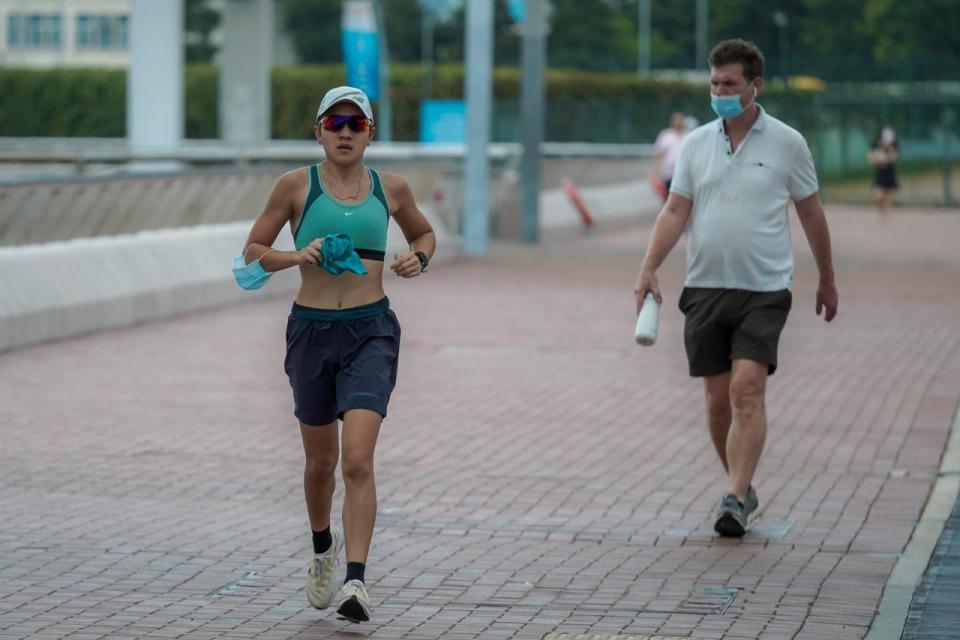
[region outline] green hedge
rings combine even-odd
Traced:
[[[217,66],[204,64],[187,65],[185,72],[185,138],[217,138],[219,134],[218,124],[219,72]]]
[[[666,124],[670,112],[679,108],[703,120],[711,118],[706,84],[640,78],[632,74],[604,74],[570,70],[548,70],[547,79],[546,139],[552,141],[649,142]],[[0,136],[66,136],[121,137],[125,135],[126,86],[125,71],[94,69],[46,70],[0,69]],[[273,138],[280,139],[311,139],[316,106],[325,89],[345,82],[343,65],[306,65],[275,68],[272,75]],[[218,69],[211,65],[188,65],[185,72],[185,133],[188,138],[217,138]],[[395,140],[417,140],[419,130],[420,66],[396,63],[392,68],[393,128]],[[497,141],[517,140],[519,132],[520,71],[515,68],[496,68],[493,75],[494,114],[493,137]],[[793,91],[768,85],[762,99],[775,115],[808,132],[812,125],[812,92]],[[463,98],[463,66],[456,63],[434,67],[433,98]]]
[[[63,69],[46,70],[0,69],[0,136],[83,136],[116,137],[125,135],[126,90],[124,70],[95,69],[79,71]]]
[[[0,69],[0,136],[47,137],[124,137],[126,133],[126,70],[84,69],[62,69],[44,70],[22,69]],[[217,68],[211,65],[192,65],[187,67],[185,75],[186,110],[185,118],[186,136],[190,138],[211,138],[217,136],[217,103],[218,95]]]

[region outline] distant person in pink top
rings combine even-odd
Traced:
[[[669,128],[663,130],[658,136],[654,146],[654,162],[652,180],[655,189],[665,202],[673,176],[675,165],[688,130],[683,112],[676,112],[671,115]]]

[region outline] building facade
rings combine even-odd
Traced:
[[[0,0],[0,66],[42,68],[59,67],[127,67],[129,59],[129,26],[133,0]],[[297,62],[290,39],[283,28],[282,2],[275,2],[273,64],[292,64]],[[222,47],[224,35],[220,27],[211,33],[211,40],[216,47]],[[227,0],[208,0],[209,7],[222,13]]]
[[[0,65],[23,67],[121,67],[126,66],[128,58],[128,35],[131,0],[1,0],[0,5]]]

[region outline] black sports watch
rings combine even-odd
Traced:
[[[418,259],[421,265],[421,271],[425,272],[427,267],[429,263],[429,259],[423,251],[416,251],[414,254]]]

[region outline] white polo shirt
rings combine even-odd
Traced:
[[[788,215],[788,200],[799,201],[819,191],[817,177],[809,147],[800,133],[761,109],[760,115],[734,153],[721,118],[706,124],[688,134],[678,158],[670,191],[693,201],[688,231],[686,286],[771,291],[791,288],[794,264]]]

